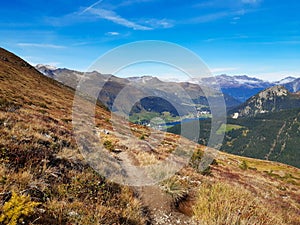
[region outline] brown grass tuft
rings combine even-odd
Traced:
[[[233,225],[231,224],[250,225],[254,224],[263,225],[285,224],[281,218],[281,215],[276,215],[260,201],[249,191],[240,186],[226,183],[214,183],[210,184],[206,183],[200,186],[196,203],[194,207],[194,216],[201,224],[208,225]]]

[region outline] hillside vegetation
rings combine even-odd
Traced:
[[[18,225],[23,217],[25,224],[144,224],[145,219],[141,205],[130,188],[117,185],[109,182],[92,170],[83,160],[76,145],[72,132],[72,107],[74,92],[70,89],[49,78],[42,75],[27,63],[2,49],[0,50],[0,151],[1,159],[0,176],[0,197],[2,209],[1,221],[5,224],[13,224],[11,216],[19,214]],[[18,196],[29,195],[32,202],[38,202],[34,212],[28,215],[17,212],[22,203],[19,199],[9,211],[5,211],[5,205],[14,201],[11,197],[14,192]],[[102,108],[97,106],[97,123],[104,124],[110,117],[110,113]]]
[[[241,105],[229,111],[229,117],[226,125],[224,124],[217,130],[216,135],[221,135],[225,133],[225,135],[221,150],[230,153],[243,156],[261,159],[276,161],[288,164],[300,168],[300,157],[299,153],[300,135],[300,100],[299,93],[290,93],[283,87],[279,86],[275,86],[262,91],[254,96]],[[206,144],[210,136],[211,128],[211,119],[200,121],[200,136],[197,143]],[[181,126],[177,125],[168,129],[168,131],[179,135],[181,131]],[[235,112],[239,117],[233,120],[231,117]]]
[[[264,159],[281,162],[295,166],[300,167],[299,147],[300,141],[299,137],[300,135],[300,122],[299,124],[300,116],[300,109],[296,110],[291,110],[257,116],[253,118],[246,118],[235,120],[230,120],[230,123],[241,125],[242,128],[229,131],[226,133],[224,143],[221,150],[235,154],[256,158]]]
[[[300,204],[300,170],[293,167],[278,163],[247,158],[221,153],[217,154],[212,164],[203,171],[198,169],[206,148],[184,139],[181,148],[193,148],[194,152],[189,164],[169,179],[154,186],[146,187],[134,187],[122,186],[111,182],[97,173],[85,162],[76,144],[72,128],[72,107],[74,94],[73,90],[42,75],[26,62],[1,48],[0,51],[0,161],[0,224],[38,224],[42,225],[55,224],[61,225],[92,224],[224,224],[299,224]],[[101,133],[101,142],[114,157],[119,158],[126,152],[134,165],[147,165],[159,162],[164,159],[177,147],[179,137],[173,134],[168,134],[131,124],[132,136],[122,130],[127,121],[120,121],[118,132],[112,129],[111,114],[102,105],[96,105],[95,123],[99,130],[105,129],[110,133]],[[149,143],[158,142],[156,149]],[[163,139],[159,140],[158,136],[164,134]]]

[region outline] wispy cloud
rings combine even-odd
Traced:
[[[91,8],[87,11],[101,18],[112,22],[126,27],[131,28],[135,30],[152,30],[153,28],[141,25],[134,22],[130,21],[127,19],[122,17],[112,10],[100,9]]]
[[[154,29],[159,28],[170,28],[174,26],[174,22],[172,20],[164,19],[147,19],[142,21],[150,27]]]
[[[102,2],[104,0],[100,0],[98,1],[86,8],[80,13],[79,12],[80,15],[83,14],[96,6]]]
[[[47,23],[53,26],[65,26],[84,21],[87,22],[94,22],[100,19],[106,20],[119,25],[136,30],[141,30],[145,31],[163,28],[162,29],[170,28],[174,26],[174,21],[165,18],[161,19],[151,18],[142,18],[130,19],[123,17],[115,11],[122,6],[128,6],[132,4],[139,3],[151,2],[157,0],[133,0],[123,1],[119,4],[116,4],[112,6],[110,4],[104,3],[104,0],[99,0],[87,7],[82,7],[77,11],[73,12],[57,18],[53,17],[49,17],[45,19]],[[106,35],[109,36],[117,36],[116,34],[107,32]]]
[[[188,23],[195,23],[193,24],[200,23],[205,23],[214,21],[225,18],[235,16],[241,16],[245,14],[247,12],[244,10],[238,10],[236,11],[224,11],[213,13],[207,14],[202,16],[196,17],[186,21]]]
[[[106,33],[105,34],[105,35],[110,36],[118,36],[121,34],[118,32],[108,32]]]
[[[250,6],[253,5],[258,5],[264,0],[211,0],[207,1],[203,1],[199,3],[194,4],[193,7],[196,8],[221,8],[236,9],[244,7],[246,5]]]
[[[79,15],[81,15],[85,13],[90,13],[97,16],[98,17],[126,27],[131,28],[135,30],[152,30],[152,28],[150,27],[145,26],[129,20],[117,14],[115,11],[101,8],[95,8],[96,6],[100,4],[103,0],[99,0],[90,6],[84,9]],[[127,1],[128,4],[132,2],[133,1]]]
[[[66,48],[65,46],[50,44],[33,43],[32,43],[18,43],[17,45],[21,47],[29,47],[44,48],[48,48],[59,49]]]

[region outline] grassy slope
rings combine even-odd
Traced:
[[[95,173],[90,167],[83,162],[78,150],[72,133],[71,118],[72,105],[74,94],[72,90],[50,79],[43,76],[32,67],[20,59],[0,48],[0,147],[1,151],[0,184],[0,199],[1,205],[8,199],[12,190],[18,193],[25,193],[30,194],[33,200],[41,203],[34,215],[28,218],[27,224],[33,221],[37,224],[118,224],[128,220],[133,224],[142,224],[144,220],[140,204],[133,195],[132,190],[108,182],[103,178]],[[101,107],[97,107],[97,124],[106,124],[110,114]]]
[[[72,133],[71,118],[71,111],[74,92],[64,86],[44,77],[23,61],[0,48],[0,146],[1,151],[0,184],[0,201],[1,206],[10,199],[11,191],[21,194],[29,194],[32,201],[36,201],[41,203],[32,215],[24,217],[26,224],[145,224],[146,217],[143,212],[143,205],[148,208],[151,224],[173,224],[180,218],[184,222],[191,221],[174,213],[180,212],[190,216],[194,216],[195,223],[218,224],[218,214],[223,215],[222,211],[216,205],[217,201],[209,201],[205,207],[216,213],[212,216],[198,203],[205,200],[206,193],[214,186],[218,190],[218,184],[226,183],[224,191],[225,201],[228,206],[234,205],[236,199],[232,194],[238,187],[240,191],[237,196],[243,200],[238,208],[228,208],[226,212],[232,220],[224,224],[232,224],[238,209],[243,209],[240,220],[245,221],[245,216],[267,224],[299,224],[300,202],[299,196],[300,174],[298,169],[281,164],[251,159],[220,153],[217,158],[217,163],[207,170],[205,176],[197,171],[197,161],[201,157],[205,147],[199,146],[190,165],[182,170],[170,180],[160,185],[172,198],[165,198],[164,206],[173,203],[175,207],[160,208],[163,214],[173,213],[175,217],[159,223],[165,216],[158,218],[159,212],[153,199],[157,199],[159,188],[154,193],[143,189],[134,189],[117,185],[109,182],[94,172],[83,160],[79,153]],[[163,140],[155,140],[161,132],[153,132],[137,125],[132,125],[133,134],[143,143],[160,142],[155,150],[149,148],[147,152],[141,152],[132,137],[112,131],[110,135],[106,135],[103,139],[110,142],[112,148],[117,147],[126,151],[130,150],[135,163],[139,165],[145,165],[165,158],[176,145],[178,137],[170,134],[165,135]],[[100,107],[96,107],[96,123],[99,127],[111,130],[111,126],[109,122],[110,113]],[[249,196],[257,199],[256,204],[244,204]],[[264,216],[259,213],[264,208]],[[192,144],[186,140],[187,147]],[[252,212],[257,213],[254,219]],[[5,211],[1,208],[2,216]],[[211,193],[212,197],[219,199]]]

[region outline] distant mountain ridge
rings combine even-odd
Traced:
[[[102,89],[99,95],[99,100],[110,109],[113,109],[114,100],[117,98],[121,90],[127,86],[131,87],[126,89],[131,95],[123,99],[128,106],[130,104],[125,101],[131,101],[133,96],[148,96],[140,102],[138,102],[132,112],[139,112],[143,109],[150,112],[157,112],[161,113],[162,109],[176,115],[179,114],[174,112],[174,108],[189,109],[195,108],[194,104],[207,109],[209,105],[206,94],[208,94],[213,97],[216,92],[210,88],[192,83],[186,82],[166,82],[161,80],[156,77],[149,76],[122,78],[116,77],[112,75],[105,75],[95,71],[86,73],[90,76],[84,76],[85,73],[64,68],[52,68],[48,66],[39,65],[35,68],[45,75],[76,89],[77,84],[81,78],[89,79],[90,77],[96,79]],[[242,103],[227,94],[223,94],[227,108],[232,108]],[[175,107],[169,107],[170,104],[161,104],[159,99],[165,99],[166,101],[173,102],[174,106]],[[129,113],[131,109],[127,109],[127,113]],[[94,82],[92,78],[90,82]],[[220,95],[223,93],[219,93],[216,95]],[[155,98],[155,96],[159,96],[159,98]],[[152,104],[156,102],[156,106]],[[205,89],[205,94],[203,91]]]
[[[299,148],[300,142],[300,93],[292,93],[282,86],[274,86],[264,90],[253,96],[241,105],[229,111],[229,116],[224,130],[225,134],[221,150],[229,153],[243,156],[277,161],[292,165],[300,168]],[[201,121],[200,126],[201,134],[198,140],[199,144],[206,144],[209,139],[211,132],[211,120]],[[172,133],[180,134],[180,125],[177,125],[167,130]]]
[[[256,88],[264,88],[270,86],[271,84],[270,82],[259,79],[258,78],[250,77],[246,75],[241,75],[231,76],[224,74],[213,77],[203,78],[199,81],[204,84],[214,82],[214,78],[217,81],[221,88],[235,88],[239,87]]]
[[[275,83],[273,84],[280,85],[284,85],[292,82],[296,80],[297,78],[290,76],[289,76],[285,78],[280,80],[280,81],[273,82]]]
[[[233,119],[228,119],[228,123],[240,126],[238,129],[234,129],[226,133],[222,148],[224,151],[239,155],[283,162],[295,166],[300,167],[299,158],[300,109],[300,92],[292,93],[285,87],[279,85],[265,89],[249,99],[241,105],[233,109],[229,112]]]
[[[285,87],[291,92],[299,92],[300,90],[300,78],[296,78],[298,79],[295,79],[292,81],[284,84]]]
[[[187,83],[195,83],[201,86],[204,86],[220,88],[225,95],[225,101],[227,102],[226,106],[230,108],[244,102],[251,97],[263,90],[273,86],[280,85],[284,86],[288,91],[292,92],[296,92],[300,91],[300,78],[289,76],[278,81],[272,82],[267,81],[253,77],[250,77],[246,75],[239,75],[231,76],[224,74],[216,76],[203,78],[189,81]],[[85,73],[81,72],[67,69],[62,69],[47,65],[38,64],[36,67],[40,72],[47,76],[51,77],[64,83],[70,83],[70,75],[82,76]],[[163,82],[166,83],[176,83],[174,82],[168,82],[159,80],[157,77],[149,76],[135,76],[124,79],[130,82],[139,84],[143,83],[145,84],[150,82],[155,84]],[[66,76],[69,79],[65,79]],[[77,77],[76,80],[80,80]],[[74,82],[70,84],[72,86]]]
[[[244,102],[251,97],[255,95],[261,91],[270,87],[278,85],[281,85],[287,88],[291,92],[296,92],[300,90],[300,78],[297,78],[289,76],[279,81],[272,82],[266,81],[256,78],[245,75],[230,76],[223,74],[224,75],[219,75],[215,77],[203,78],[199,82],[204,85],[217,81],[215,85],[219,85],[223,92],[223,93],[227,94],[240,101],[240,102]]]
[[[262,91],[249,99],[244,103],[236,108],[229,111],[230,114],[235,114],[236,117],[252,117],[261,114],[269,113],[274,112],[278,112],[283,110],[287,110],[291,109],[300,108],[300,97],[299,93],[292,93],[288,91],[285,87],[281,86],[273,86]]]

